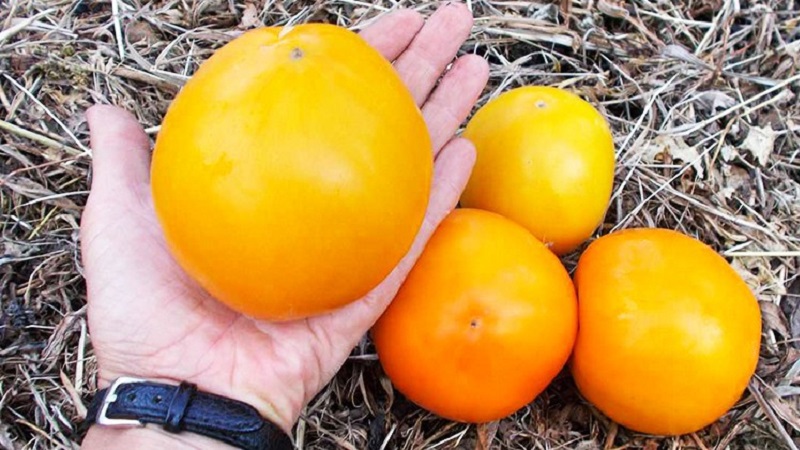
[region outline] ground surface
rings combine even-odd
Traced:
[[[641,0],[621,3],[609,0],[580,0],[542,3],[505,0],[470,1],[477,23],[464,51],[483,55],[491,62],[491,80],[481,103],[502,90],[525,84],[556,85],[572,89],[599,106],[613,127],[619,158],[616,190],[603,231],[640,225],[671,227],[699,237],[729,258],[759,297],[764,315],[764,337],[757,377],[739,404],[721,420],[698,434],[679,438],[654,438],[635,434],[611,424],[579,398],[568,376],[561,376],[539,399],[512,417],[483,428],[445,422],[415,408],[390,389],[368,344],[357,350],[334,381],[310,406],[297,430],[304,448],[483,448],[536,449],[642,448],[647,449],[768,449],[800,446],[799,364],[795,338],[800,330],[798,265],[800,260],[800,101],[800,4],[794,0],[759,2],[740,0]],[[388,8],[409,5],[425,13],[434,10],[436,3],[348,1],[120,0],[0,0],[0,334],[0,448],[19,449],[74,448],[81,439],[71,425],[85,413],[85,400],[95,387],[95,366],[85,317],[85,293],[80,264],[78,225],[87,190],[90,161],[84,112],[93,102],[112,103],[133,111],[153,135],[168,105],[184,79],[220,44],[251,27],[318,20],[359,27]]]

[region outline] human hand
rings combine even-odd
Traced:
[[[387,307],[440,221],[455,207],[474,163],[474,147],[466,140],[453,137],[487,82],[487,64],[477,56],[461,57],[444,73],[473,26],[471,14],[463,4],[449,3],[439,9],[427,22],[416,12],[400,11],[386,16],[363,31],[360,35],[392,62],[422,110],[432,138],[435,169],[430,201],[424,222],[408,255],[381,284],[364,298],[330,314],[292,322],[270,323],[245,318],[213,299],[178,266],[168,250],[154,211],[149,181],[150,143],[141,126],[130,114],[110,106],[95,106],[87,112],[94,154],[91,192],[80,227],[88,294],[88,320],[98,365],[100,388],[122,375],[174,382],[185,380],[197,384],[199,389],[250,403],[265,417],[289,432],[305,404],[329,382],[358,342]],[[170,448],[183,444],[203,449],[221,445],[199,436],[168,435],[157,429],[109,430],[94,426],[84,440],[84,447],[131,448],[138,446],[165,447],[163,439],[171,439]]]

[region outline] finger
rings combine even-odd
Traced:
[[[472,14],[464,4],[452,2],[444,5],[434,13],[413,40],[408,48],[396,61],[395,67],[411,92],[418,105],[422,105],[428,95],[447,66],[455,57],[460,47],[469,35],[473,22]]]
[[[458,59],[442,80],[423,107],[422,111],[430,132],[435,156],[454,135],[461,123],[465,120],[487,83],[489,71],[488,65],[484,59],[475,55],[468,55]]]
[[[394,297],[424,249],[428,241],[441,222],[456,206],[469,178],[475,159],[474,145],[465,139],[457,138],[450,142],[441,152],[436,162],[432,190],[425,218],[418,234],[409,252],[389,276],[366,297],[331,314],[310,319],[309,325],[317,326],[336,336],[336,341],[338,356],[344,359],[365,333],[377,320]]]
[[[408,46],[424,24],[424,18],[418,13],[411,10],[403,9],[383,16],[360,32],[360,36],[368,42],[371,46],[379,51],[387,60],[392,61],[396,59]]]
[[[150,141],[138,121],[129,113],[119,108],[105,105],[91,107],[86,113],[90,131],[90,137],[93,154],[92,167],[92,193],[113,191],[118,195],[135,191],[148,184],[150,161]]]

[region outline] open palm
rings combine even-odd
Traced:
[[[81,227],[83,253],[89,300],[89,323],[98,363],[101,388],[120,375],[194,383],[201,389],[247,402],[288,431],[304,406],[334,375],[355,345],[388,305],[436,226],[454,208],[474,163],[474,150],[469,142],[452,136],[468,114],[486,82],[487,70],[484,60],[470,55],[458,59],[433,90],[472,28],[471,14],[462,4],[445,5],[426,22],[415,12],[401,11],[386,16],[362,32],[362,36],[391,61],[422,109],[432,138],[435,163],[434,180],[426,218],[412,249],[385,281],[364,298],[336,312],[304,320],[282,323],[259,322],[238,314],[213,299],[180,269],[169,253],[155,215],[149,183],[150,141],[132,115],[111,106],[96,106],[87,113],[94,155],[92,189]]]

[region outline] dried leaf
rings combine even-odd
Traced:
[[[589,440],[584,440],[577,444],[574,448],[576,450],[600,450],[600,446],[595,441]]]
[[[765,329],[770,330],[774,330],[786,338],[790,338],[791,334],[781,312],[779,307],[775,304],[771,302],[759,302],[761,307],[762,317]]]
[[[742,144],[742,148],[750,152],[756,159],[761,166],[766,166],[767,163],[774,149],[775,140],[777,135],[772,128],[770,124],[763,128],[755,126],[750,127],[748,134]]]
[[[49,364],[48,370],[51,370],[58,358],[62,356],[64,348],[69,344],[69,338],[77,329],[76,325],[80,325],[80,317],[73,313],[66,316],[60,321],[51,334],[41,354],[41,359],[45,362]]]
[[[775,412],[780,418],[791,426],[796,431],[800,432],[800,411],[799,411],[791,405],[774,395],[767,393],[765,397]]]
[[[790,118],[786,120],[786,126],[789,131],[794,132],[800,132],[800,124],[795,123],[791,118]]]
[[[380,384],[384,391],[387,397],[386,403],[390,409],[394,402],[395,396],[393,386],[390,380],[384,376],[380,376],[379,379]]]
[[[146,45],[152,45],[158,42],[159,38],[158,36],[150,24],[144,20],[139,20],[130,24],[126,29],[127,40],[131,43],[142,43]]]
[[[612,422],[608,429],[603,448],[605,450],[609,450],[614,447],[614,443],[616,439],[617,434],[619,431],[619,425]]]
[[[736,100],[720,90],[709,90],[698,95],[697,100],[703,107],[714,112],[721,110],[727,109],[737,104]]]
[[[658,441],[657,441],[653,439],[648,439],[644,447],[643,446],[643,450],[656,450],[659,448]]]
[[[678,60],[702,67],[707,67],[706,63],[682,46],[674,44],[665,46],[660,53],[664,57]]]
[[[749,173],[747,170],[737,166],[725,165],[722,168],[722,172],[724,179],[724,185],[719,188],[718,191],[721,196],[726,199],[730,199],[737,190],[744,192],[752,192],[752,181]]]
[[[258,14],[258,10],[253,3],[246,3],[243,10],[241,22],[241,27],[246,29],[263,27],[264,26],[263,22],[259,19]]]
[[[644,146],[644,159],[648,162],[654,162],[658,160],[660,156],[669,155],[672,159],[676,159],[692,165],[697,172],[698,176],[703,177],[704,171],[700,155],[695,147],[688,146],[682,138],[663,135],[656,138]]]
[[[750,271],[750,270],[744,263],[745,258],[734,258],[731,262],[731,266],[752,290],[756,288],[760,285],[759,277]]]
[[[85,419],[87,415],[87,408],[83,402],[80,395],[70,379],[64,372],[65,371],[60,371],[60,379],[62,384],[66,390],[69,395],[76,410],[76,414],[82,419]]]
[[[786,295],[782,303],[790,305],[790,325],[792,337],[796,342],[795,346],[800,346],[800,341],[797,340],[800,338],[800,278],[796,278],[789,287]]]
[[[559,9],[557,5],[553,4],[548,4],[546,5],[538,5],[535,7],[531,7],[532,12],[531,17],[532,19],[537,20],[544,22],[555,22],[558,18],[559,13]]]
[[[43,197],[48,199],[44,201],[68,211],[80,211],[80,209],[73,201],[66,197],[58,197],[56,194],[35,181],[28,178],[17,177],[12,180],[6,179],[3,185],[10,188],[12,191],[36,201],[40,201]]]
[[[24,245],[13,242],[9,240],[8,241],[0,242],[0,255],[4,257],[13,258],[20,258],[26,254],[25,250],[30,248]]]
[[[625,7],[614,2],[610,0],[598,0],[597,7],[602,13],[612,17],[619,18],[623,18],[628,17],[629,13]]]
[[[720,154],[724,162],[729,162],[733,160],[738,156],[738,152],[735,147],[729,144],[724,144],[720,150]]]
[[[0,448],[12,450],[18,448],[14,443],[11,437],[9,430],[10,430],[10,425],[0,424]]]
[[[774,388],[775,394],[781,397],[800,396],[800,386],[782,385]]]
[[[491,444],[497,434],[499,422],[495,421],[493,422],[478,424],[477,429],[477,435],[478,437],[475,449],[478,450],[491,450]]]

